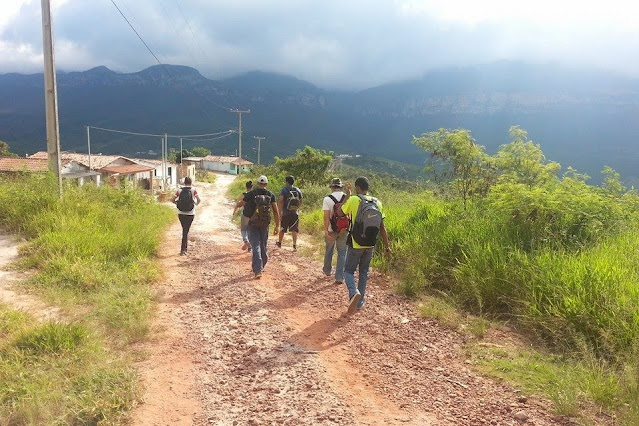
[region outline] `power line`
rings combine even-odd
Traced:
[[[112,3],[116,8],[120,14],[137,36],[151,54],[166,73],[171,79],[176,86],[179,86],[177,81],[144,40],[135,28],[127,18],[122,11],[115,2],[115,0],[111,0]],[[231,110],[231,108],[223,106],[217,103],[201,93],[197,90],[193,90],[196,94],[212,104],[222,109],[229,111]]]
[[[126,131],[114,129],[105,128],[93,126],[86,126],[92,129],[118,133],[125,134],[140,136],[161,137],[165,136],[165,134],[154,134]],[[211,133],[204,134],[186,135],[175,135],[167,134],[166,136],[176,138],[183,138],[185,139],[190,138],[212,136],[223,135],[222,138],[236,132],[233,130],[226,130],[226,131]],[[192,140],[197,140],[196,138]]]

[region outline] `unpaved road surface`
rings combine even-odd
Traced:
[[[394,294],[388,279],[372,272],[365,309],[351,316],[346,315],[347,293],[344,285],[335,285],[332,278],[323,276],[319,263],[290,251],[290,237],[285,237],[285,247],[276,249],[272,235],[268,243],[271,257],[260,280],[253,279],[249,253],[242,252],[238,229],[231,222],[232,205],[224,195],[233,176],[219,175],[215,185],[196,186],[202,198],[192,229],[188,256],[179,256],[181,230],[178,221],[169,229],[161,254],[166,279],[156,286],[159,302],[153,337],[145,348],[151,356],[139,365],[145,391],[131,421],[133,425],[535,425],[573,424],[567,419],[552,416],[545,402],[533,397],[524,398],[511,387],[476,374],[463,356],[461,337],[418,315],[414,303]]]

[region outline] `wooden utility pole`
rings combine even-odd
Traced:
[[[231,109],[230,112],[234,113],[238,113],[239,117],[238,140],[238,157],[241,164],[242,156],[242,114],[245,113],[250,113],[250,110],[242,111],[238,109]],[[242,169],[242,165],[240,164],[238,168],[238,174],[241,175]]]
[[[41,0],[43,39],[44,73],[47,142],[48,164],[49,170],[56,175],[61,193],[62,189],[60,150],[58,113],[56,76],[53,46],[53,35],[50,4],[49,0]]]
[[[254,138],[258,140],[258,149],[257,164],[260,165],[260,158],[261,144],[261,140],[265,139],[265,137],[255,136],[253,136]]]

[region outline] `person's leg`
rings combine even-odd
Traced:
[[[252,253],[252,271],[256,274],[261,273],[262,267],[261,240],[261,233],[260,235],[261,228],[256,227],[250,224],[247,229],[249,241],[251,245]]]
[[[365,301],[365,296],[370,265],[374,252],[374,248],[369,248],[367,249],[362,249],[363,251],[359,264],[359,270],[358,291],[360,292],[361,296],[358,307],[361,308]]]
[[[334,250],[336,245],[336,241],[328,238],[325,235],[325,253],[324,260],[323,271],[325,275],[330,276],[332,271],[332,261]],[[343,269],[342,273],[343,276]],[[343,268],[343,264],[342,267]]]
[[[296,250],[297,242],[297,238],[299,231],[299,217],[297,213],[296,212],[293,216],[292,214],[291,222],[292,222],[289,227],[292,237],[293,245],[293,249]]]
[[[267,243],[269,235],[269,226],[264,226],[266,227],[259,228],[260,234],[260,239],[261,261],[262,270],[266,264],[268,260]]]
[[[354,273],[359,263],[361,256],[362,249],[355,249],[351,247],[348,247],[347,250],[344,269],[344,276],[349,295],[349,299],[359,292],[355,282]]]
[[[241,233],[242,239],[244,243],[242,250],[245,250],[250,247],[250,243],[248,237],[248,229],[247,231],[249,217],[248,219],[246,216],[242,215],[241,220]]]
[[[348,233],[344,233],[337,236],[335,243],[337,250],[337,261],[335,273],[335,281],[340,283],[344,281],[344,270],[347,248],[348,248],[346,243],[347,241]]]
[[[188,234],[195,215],[188,215],[180,214],[179,217],[183,232],[182,235],[181,249],[181,253],[186,253],[188,248]]]

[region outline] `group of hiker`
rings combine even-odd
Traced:
[[[369,195],[369,179],[360,176],[354,183],[355,194],[351,196],[352,188],[350,184],[343,185],[341,179],[333,178],[329,185],[331,192],[322,201],[325,250],[323,273],[327,276],[333,276],[336,284],[346,283],[349,299],[348,312],[353,312],[364,307],[369,270],[378,236],[382,238],[386,255],[390,255],[387,233],[385,227],[381,201]],[[243,249],[252,251],[252,269],[255,278],[259,279],[268,260],[267,242],[268,238],[271,212],[275,222],[274,235],[278,236],[275,246],[281,248],[284,235],[291,232],[293,252],[297,249],[297,238],[299,231],[299,209],[303,202],[303,192],[297,187],[293,176],[287,176],[277,199],[273,193],[267,189],[268,181],[267,176],[259,176],[257,188],[252,188],[252,182],[247,182],[246,189],[236,204],[234,212],[239,208],[243,208],[241,230],[244,241]],[[333,258],[337,250],[336,266],[333,270]],[[357,282],[355,278],[355,270],[359,270]]]
[[[329,185],[331,192],[322,201],[325,248],[323,272],[326,276],[333,277],[335,284],[346,284],[349,299],[348,312],[352,313],[364,307],[370,265],[378,238],[381,235],[386,257],[391,254],[381,201],[369,195],[370,183],[366,177],[358,177],[354,183],[354,188],[349,184],[344,185],[340,178],[333,178]],[[303,202],[303,193],[295,184],[294,176],[286,176],[284,184],[277,197],[267,187],[269,182],[267,176],[261,175],[255,184],[251,181],[246,182],[246,190],[234,205],[233,215],[242,208],[241,223],[242,249],[252,253],[252,270],[255,279],[259,279],[269,259],[267,245],[272,215],[274,222],[274,236],[278,237],[275,246],[281,249],[284,235],[290,231],[292,238],[292,249],[296,252],[299,229],[299,210]],[[193,218],[194,210],[200,199],[190,179],[186,177],[184,187],[175,193],[174,201],[178,207],[180,220],[183,230],[181,254],[187,254],[188,232]],[[336,250],[337,254],[336,266],[333,270],[333,258]],[[358,274],[357,282],[354,275],[357,270]]]

